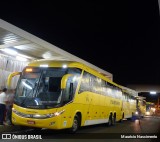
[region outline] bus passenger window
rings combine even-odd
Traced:
[[[81,83],[79,91],[79,93],[81,93],[85,91],[90,91],[90,87],[91,89],[90,84],[90,74],[86,72],[84,72]]]

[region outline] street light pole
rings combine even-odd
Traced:
[[[160,11],[160,0],[158,0],[159,8]]]
[[[158,95],[158,99],[157,106],[157,110],[159,110],[159,106],[160,100],[159,93]]]

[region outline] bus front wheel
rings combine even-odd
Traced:
[[[69,131],[70,133],[74,133],[78,130],[80,125],[79,126],[80,122],[79,123],[80,120],[78,115],[75,115],[72,126]]]
[[[121,124],[123,122],[124,116],[124,112],[122,116],[122,117],[119,121]]]

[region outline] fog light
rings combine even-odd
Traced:
[[[50,122],[50,126],[56,125],[55,124],[55,122]]]

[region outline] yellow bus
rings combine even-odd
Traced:
[[[122,108],[123,118],[131,119],[135,114],[136,110],[137,110],[137,106],[136,102],[138,94],[139,93],[134,90],[127,88],[123,86],[121,86],[122,88]]]
[[[138,113],[141,113],[137,115],[141,115],[141,117],[144,117],[146,113],[146,102],[145,97],[138,96],[137,101],[137,107]]]
[[[151,102],[146,102],[146,111],[145,115],[149,115],[147,116],[151,115],[154,115],[156,110],[155,104]]]
[[[113,82],[98,72],[83,64],[77,62],[65,61],[41,60],[31,62],[21,73],[15,73],[11,74],[8,78],[8,84],[11,84],[12,77],[18,74],[20,74],[19,80],[17,84],[14,103],[12,111],[12,124],[38,128],[59,129],[64,129],[68,128],[72,132],[76,132],[80,126],[85,126],[103,123],[107,123],[108,125],[112,125],[126,117],[127,118],[132,117],[132,115],[136,109],[136,102],[134,96],[130,95],[119,85]]]

